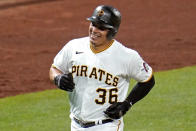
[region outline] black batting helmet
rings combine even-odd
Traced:
[[[121,21],[121,15],[119,11],[115,8],[111,6],[105,5],[101,5],[97,7],[96,7],[91,17],[90,17],[86,19],[97,24],[108,29],[109,29],[109,31],[107,37],[110,40],[115,36],[118,31]]]

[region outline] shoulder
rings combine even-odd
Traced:
[[[114,42],[114,48],[116,49],[116,53],[119,54],[120,53],[122,55],[133,56],[137,56],[140,54],[135,50],[127,47],[118,41],[116,39]]]

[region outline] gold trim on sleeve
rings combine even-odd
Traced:
[[[147,80],[140,82],[143,83],[147,82],[152,78],[153,74],[153,69],[152,72],[150,76]]]

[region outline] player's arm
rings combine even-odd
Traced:
[[[50,68],[49,73],[49,75],[50,81],[54,83],[54,78],[59,75],[63,74],[61,71],[52,65]]]
[[[71,73],[67,74],[64,74],[58,69],[54,66],[53,65],[50,67],[49,76],[50,80],[60,89],[67,91],[72,92],[75,86],[74,81],[73,83],[73,78]]]
[[[121,102],[119,102],[115,103],[108,108],[107,109],[105,112],[105,114],[109,117],[114,119],[118,119],[126,113],[131,107],[131,106],[143,98],[148,94],[155,84],[155,80],[153,74],[152,77],[146,82],[138,82],[131,91],[125,101]]]
[[[143,98],[148,94],[155,84],[154,74],[153,76],[152,74],[152,77],[146,82],[138,82],[131,91],[129,95],[128,96],[125,101],[127,101],[131,105],[135,104],[135,103]]]

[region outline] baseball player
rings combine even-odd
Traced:
[[[59,88],[68,92],[69,96],[70,104],[71,131],[123,131],[124,124],[123,123],[123,115],[138,101],[147,95],[154,85],[155,83],[152,69],[141,57],[136,51],[125,47],[121,43],[114,39],[114,37],[118,31],[121,21],[121,14],[117,9],[111,6],[103,5],[99,5],[94,11],[91,17],[86,20],[90,21],[89,32],[89,36],[81,38],[74,39],[68,42],[55,57],[49,73],[51,81]],[[129,93],[128,91],[130,79],[134,79],[138,82]]]

